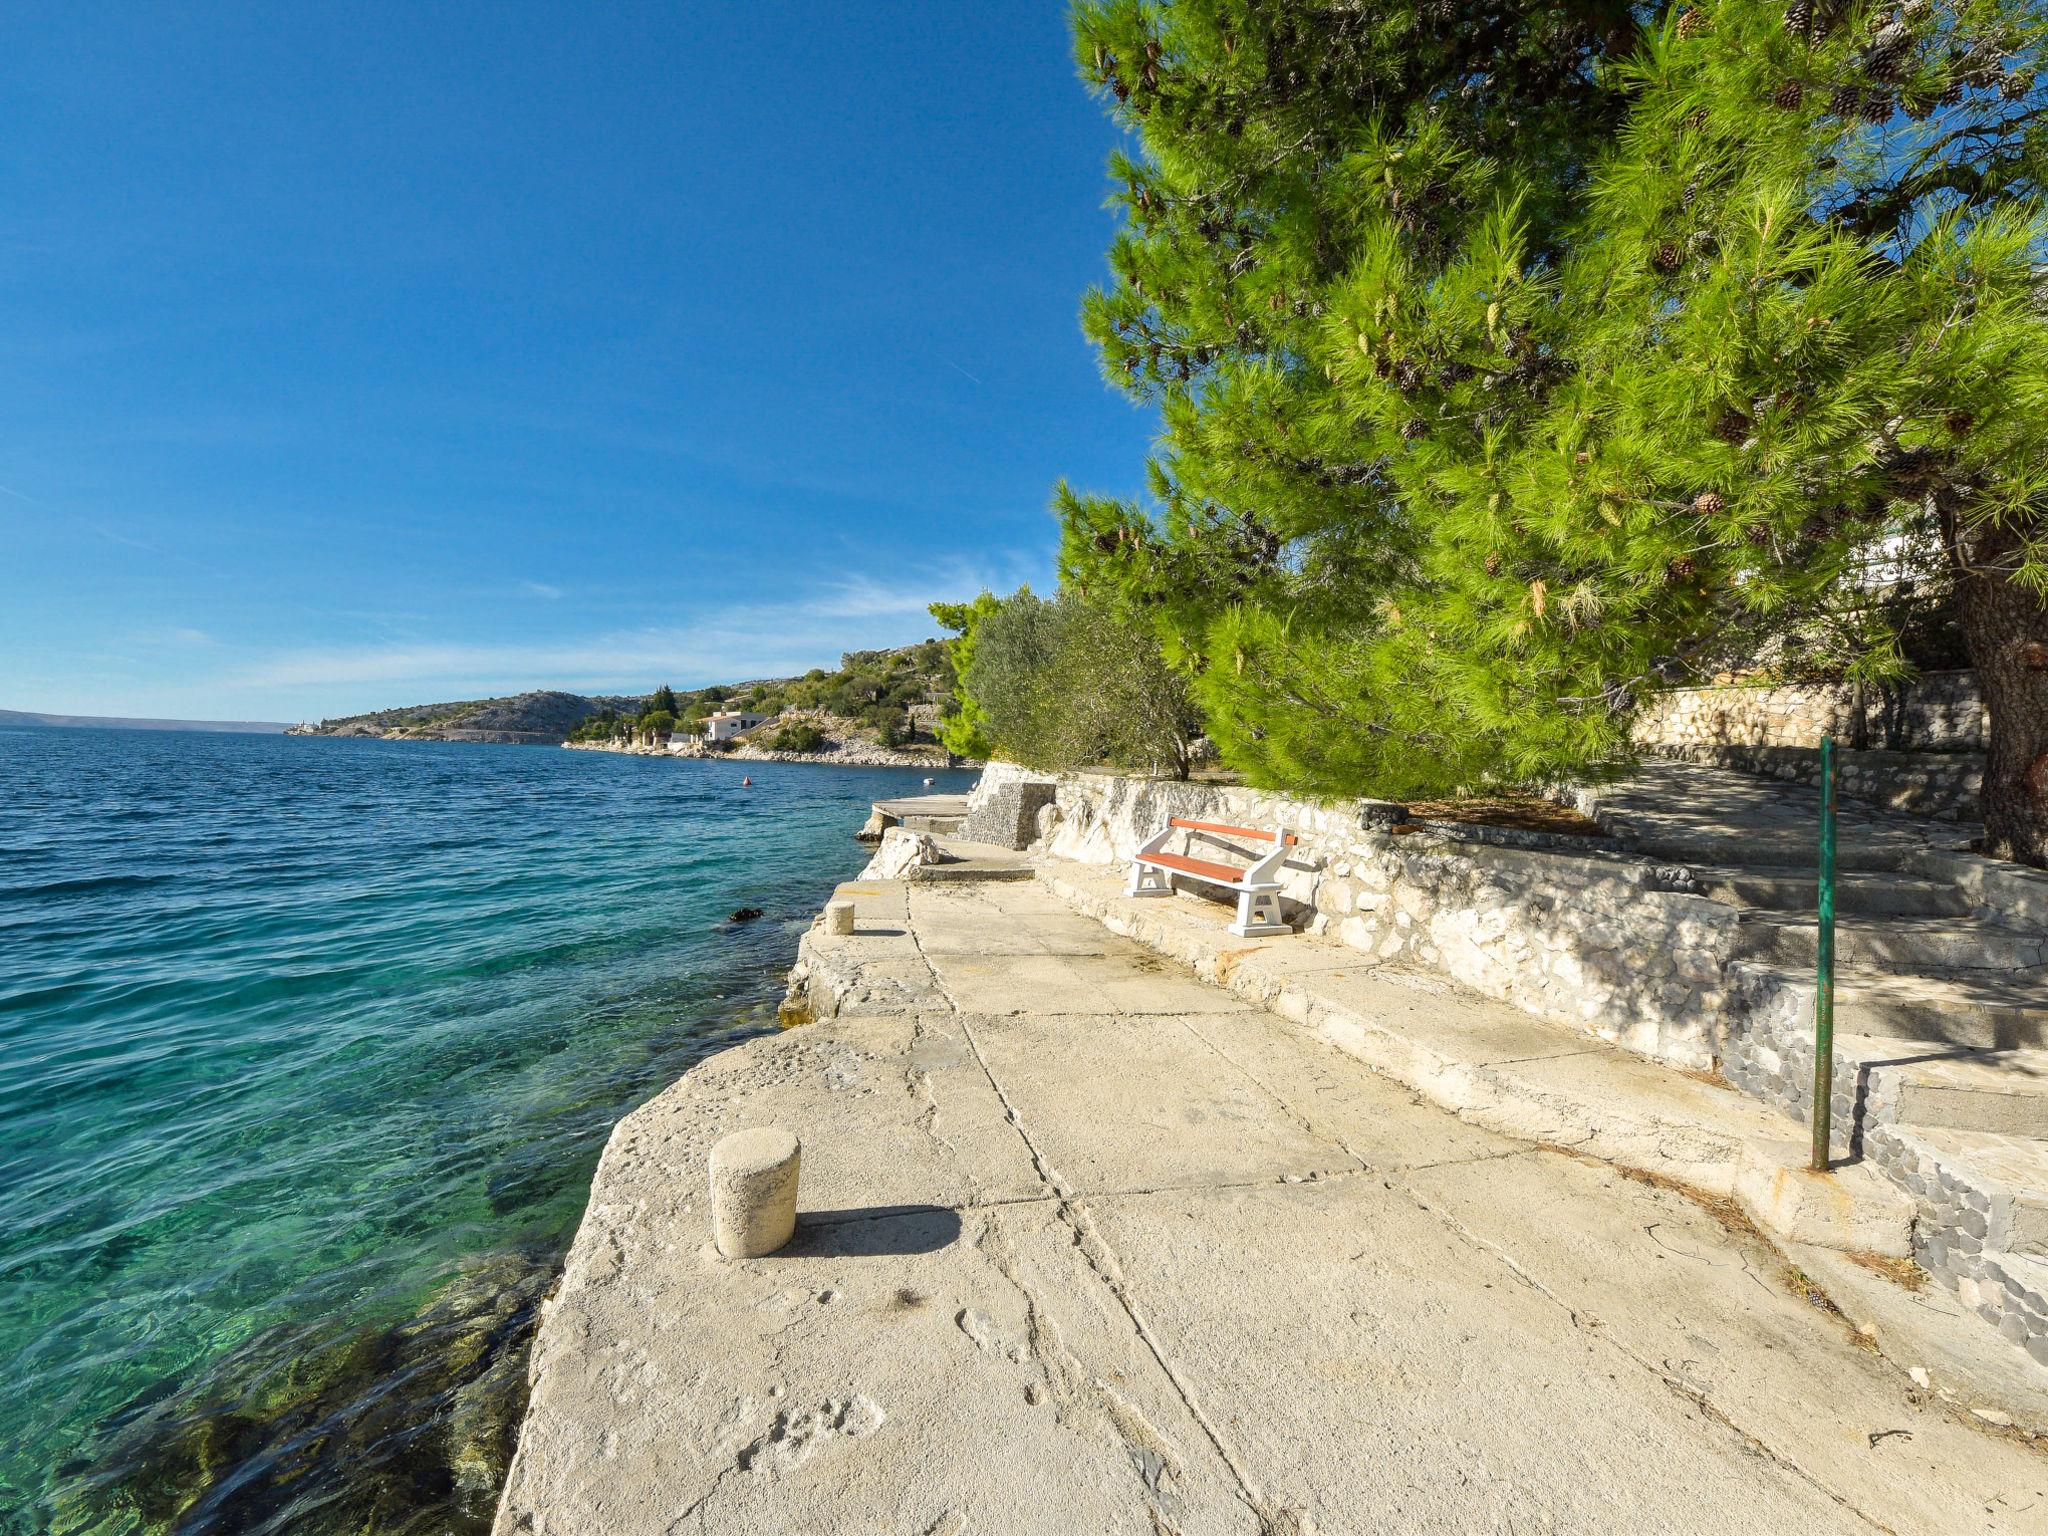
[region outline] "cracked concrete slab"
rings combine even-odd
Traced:
[[[925,955],[1033,955],[1098,956],[1111,953],[1123,943],[1097,924],[1073,912],[1035,882],[976,884],[917,888],[912,896],[917,942]]]
[[[1238,1455],[1264,1507],[1304,1529],[1338,1531],[1371,1528],[1407,1531],[1702,1531],[1736,1508],[1747,1531],[1868,1531],[1826,1493],[1619,1351],[1605,1336],[1526,1283],[1507,1262],[1460,1238],[1401,1191],[1371,1180],[1316,1187],[1115,1197],[1087,1202],[1139,1314],[1189,1392]]]
[[[1770,1265],[1766,1246],[1672,1193],[1472,1124],[1331,1045],[1332,1008],[1295,1027],[1119,938],[1071,956],[1073,912],[1022,896],[874,883],[856,939],[807,943],[806,955],[849,1010],[711,1057],[617,1127],[533,1351],[531,1404],[498,1517],[500,1536],[686,1536],[686,1532],[1248,1533],[1517,1530],[2019,1532],[2048,1507],[2042,1455],[1910,1387]],[[1338,1021],[1395,1051],[1403,1029],[1431,1032],[1413,1058],[1484,1107],[1510,1062],[1567,1075],[1578,1056],[1521,1052],[1497,1005],[1385,978]],[[704,1162],[720,1135],[761,1123],[791,1127],[805,1142],[798,1234],[781,1254],[729,1264],[711,1248]],[[1489,1062],[1455,1064],[1439,1053],[1464,1030]],[[1002,929],[1007,953],[970,943],[976,922]],[[928,917],[955,951],[922,947]]]
[[[1054,1205],[1037,1203],[936,1219],[929,1213],[807,1227],[782,1254],[736,1266],[685,1246],[601,1285],[567,1292],[552,1307],[535,1397],[499,1528],[542,1536],[627,1532],[1003,1531],[1101,1531],[1150,1536],[1159,1528],[1252,1533],[1258,1525],[1212,1445],[1119,1310],[1097,1304],[1086,1264]]]
[[[1690,1199],[1628,1178],[1607,1166],[1540,1152],[1529,1158],[1425,1170],[1405,1180],[1415,1197],[1472,1241],[1510,1262],[1528,1283],[1674,1389],[1714,1405],[1733,1427],[1879,1526],[1930,1530],[2035,1531],[2048,1519],[2048,1464],[2036,1458],[1981,1460],[1982,1439],[1873,1351],[1859,1346],[1849,1325],[1787,1295],[1784,1260],[1767,1244],[1725,1225]],[[1561,1219],[1531,1222],[1530,1210],[1561,1209]]]
[[[1333,1047],[1257,1010],[1242,1015],[1186,1019],[1186,1025],[1311,1131],[1338,1146],[1367,1170],[1386,1171],[1524,1152],[1528,1144],[1457,1120],[1385,1077],[1359,1071],[1357,1063]]]
[[[1042,1163],[1062,1193],[1269,1182],[1347,1170],[1353,1164],[1341,1147],[1275,1111],[1272,1099],[1176,1016],[1094,1017],[1078,1030],[1065,1018],[970,1019],[969,1033]]]
[[[1247,1007],[1241,1000],[1172,970],[1155,956],[1114,953],[1091,956],[1017,955],[931,955],[928,959],[942,989],[961,1012],[978,1015],[1122,1015],[1238,1012]]]

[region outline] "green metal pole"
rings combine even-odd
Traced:
[[[1837,777],[1833,737],[1824,737],[1821,744],[1822,801],[1818,877],[1818,960],[1815,1011],[1815,1057],[1813,1095],[1811,1168],[1823,1173],[1829,1168],[1833,1063],[1834,968],[1837,801]]]

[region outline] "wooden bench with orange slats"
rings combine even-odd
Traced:
[[[1298,843],[1298,838],[1284,829],[1266,830],[1171,817],[1166,826],[1137,849],[1127,895],[1134,897],[1164,897],[1174,895],[1173,879],[1190,879],[1235,893],[1238,898],[1237,917],[1228,931],[1246,937],[1287,934],[1293,931],[1282,919],[1277,874],[1289,848]],[[1262,853],[1226,847],[1224,851],[1239,853],[1253,862],[1245,867],[1163,850],[1176,832],[1202,833],[1217,837],[1238,837],[1272,844],[1270,851]]]

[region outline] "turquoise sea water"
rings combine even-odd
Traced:
[[[798,933],[827,892],[865,858],[851,837],[872,798],[918,791],[918,772],[749,763],[670,761],[532,748],[113,731],[0,732],[0,1380],[0,1532],[446,1531],[482,1528],[515,1422],[532,1311],[580,1215],[591,1170],[611,1123],[710,1051],[769,1027]],[[766,909],[756,923],[725,921],[740,906]]]

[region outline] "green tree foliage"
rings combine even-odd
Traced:
[[[626,728],[626,721],[615,709],[605,709],[587,717],[568,732],[568,740],[579,742],[615,740],[623,734]]]
[[[664,684],[657,688],[647,699],[642,711],[643,717],[658,714],[664,714],[674,718],[678,713],[677,695],[669,685]]]
[[[826,735],[815,725],[806,721],[798,721],[778,727],[769,744],[772,750],[803,754],[814,753],[822,749],[826,743]]]
[[[962,698],[970,702],[996,750],[1031,767],[1050,770],[1105,763],[1130,770],[1188,776],[1201,721],[1185,678],[1167,664],[1150,626],[1131,620],[1109,602],[1065,592],[1050,602],[1022,590],[975,618],[976,645],[961,681]]]
[[[941,643],[955,679],[964,678],[973,661],[978,625],[998,611],[1002,601],[985,589],[970,603],[932,603],[928,611],[942,627],[953,632],[955,638]],[[995,747],[986,716],[962,687],[957,686],[943,709],[937,731],[938,740],[949,751],[964,758],[985,759],[993,755]],[[1030,597],[1029,587],[1021,587],[1013,600]]]
[[[1635,699],[1742,636],[1817,624],[1860,676],[1895,676],[1903,665],[1892,620],[1872,595],[1872,563],[1920,540],[1951,564],[1963,630],[1995,722],[1984,812],[1995,852],[2048,861],[2048,355],[2032,269],[2048,251],[2038,197],[2048,130],[2041,7],[2005,0],[1880,5],[1740,0],[1667,8],[1597,3],[1340,6],[1298,0],[1083,0],[1074,13],[1079,63],[1143,150],[1112,165],[1127,223],[1084,318],[1113,381],[1162,408],[1165,430],[1145,506],[1061,493],[1063,585],[1142,609],[1195,687],[1225,759],[1265,785],[1398,794],[1569,770],[1622,752]]]
[[[675,731],[677,723],[675,715],[668,710],[655,710],[640,716],[639,727],[644,731],[660,734],[669,734]]]

